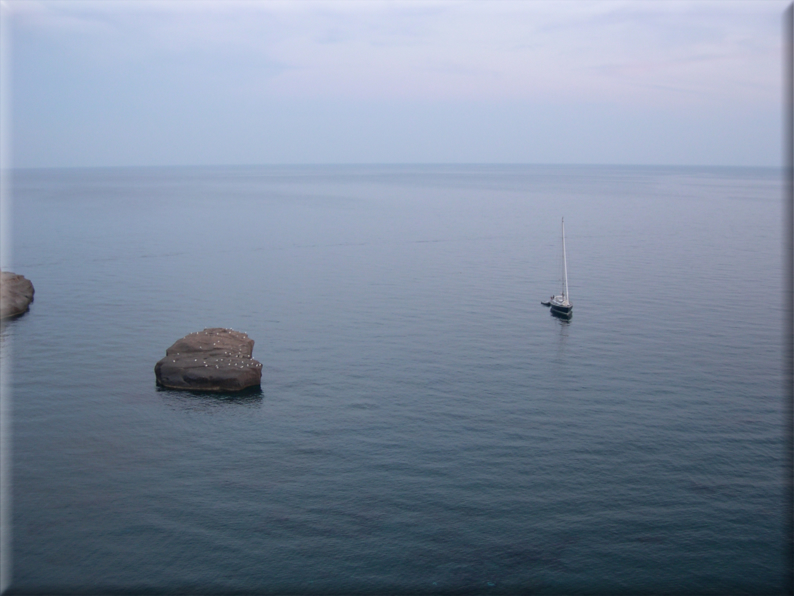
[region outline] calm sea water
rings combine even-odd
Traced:
[[[86,168],[15,171],[13,178],[13,261],[3,265],[32,279],[37,295],[29,313],[2,327],[3,358],[11,360],[13,400],[13,593],[200,592],[312,593],[769,593],[784,589],[784,515],[782,363],[782,203],[779,171],[768,169],[510,166]],[[264,364],[261,391],[235,397],[158,390],[153,365],[177,338],[214,325],[246,331],[255,341],[254,356]],[[560,217],[565,216],[573,320],[556,320],[539,302],[559,290]]]

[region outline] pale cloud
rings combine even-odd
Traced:
[[[718,1],[705,0],[551,1],[382,0],[344,1],[130,1],[6,0],[4,11],[13,36],[14,93],[17,152],[24,163],[72,163],[71,159],[104,163],[103,147],[114,147],[114,163],[147,163],[158,150],[157,163],[193,163],[362,160],[409,161],[595,161],[636,159],[654,163],[672,159],[720,163],[771,163],[777,154],[781,93],[782,15],[790,0]],[[86,148],[82,155],[70,149],[77,135]],[[426,153],[418,153],[415,139],[423,135]],[[347,139],[347,154],[340,158],[340,140]],[[651,137],[666,139],[666,145],[645,143]],[[603,139],[615,132],[608,154]],[[736,139],[734,151],[725,135]]]
[[[241,63],[280,65],[279,73],[242,86],[241,91],[271,97],[291,97],[443,99],[532,99],[571,100],[586,94],[595,100],[631,103],[635,101],[670,102],[712,101],[723,94],[731,94],[734,101],[768,101],[779,97],[780,18],[786,1],[725,2],[634,1],[628,2],[419,2],[397,1],[327,2],[17,2],[14,9],[22,27],[97,37],[104,45],[97,59],[158,59],[204,52]]]

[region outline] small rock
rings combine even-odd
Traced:
[[[155,370],[157,384],[166,388],[202,391],[214,391],[221,392],[238,391],[251,387],[260,385],[262,364],[252,358],[254,341],[245,333],[223,328],[209,328],[202,331],[190,334],[180,339],[167,349],[165,357],[156,363]]]
[[[14,317],[25,313],[29,308],[30,303],[33,301],[34,291],[32,283],[22,275],[18,275],[10,272],[2,271],[0,274],[0,319]]]

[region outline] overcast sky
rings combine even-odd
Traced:
[[[159,2],[90,2],[2,0],[5,41],[5,103],[13,167],[307,163],[554,163],[778,166],[782,160],[782,15],[790,0],[716,1],[439,1]]]

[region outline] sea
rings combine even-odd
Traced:
[[[36,297],[28,313],[3,324],[0,335],[5,381],[7,493],[6,594],[773,594],[787,591],[786,395],[784,390],[783,183],[778,168],[507,165],[309,165],[23,169],[10,171],[11,242],[2,267],[31,279]],[[153,367],[176,339],[213,326],[245,331],[255,342],[253,357],[263,363],[261,388],[238,394],[191,393],[157,388]],[[563,217],[572,318],[556,319],[541,302],[560,292]]]

